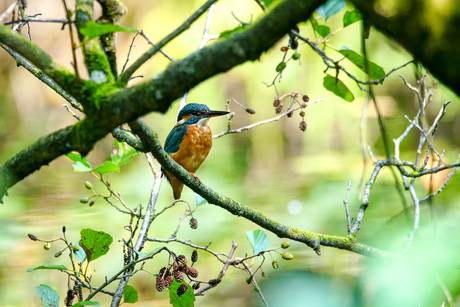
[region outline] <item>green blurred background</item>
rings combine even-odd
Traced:
[[[364,169],[364,182],[373,170],[370,156],[364,166],[360,143],[360,119],[366,97],[352,81],[342,78],[356,96],[355,102],[347,103],[322,88],[324,63],[308,46],[300,44],[300,63],[290,61],[277,87],[280,94],[296,91],[324,101],[306,108],[307,132],[299,131],[299,115],[216,140],[210,155],[197,174],[203,182],[217,191],[264,213],[282,223],[310,231],[342,236],[347,234],[344,204],[348,181],[353,180],[349,206],[351,215],[355,216],[359,205],[359,184]],[[255,276],[270,306],[440,306],[449,294],[455,302],[460,289],[459,252],[460,180],[458,175],[453,177],[448,187],[429,205],[422,206],[420,230],[409,253],[384,261],[377,261],[350,252],[324,247],[320,257],[304,245],[292,242],[289,251],[295,258],[286,262],[277,254],[268,255],[263,268],[265,279],[259,273]],[[119,240],[129,235],[123,228],[130,220],[101,200],[91,207],[78,201],[81,197],[90,195],[83,185],[89,179],[99,193],[107,194],[90,174],[74,173],[70,159],[61,157],[11,188],[0,209],[0,306],[39,306],[41,302],[34,288],[42,283],[52,286],[64,298],[67,285],[66,274],[50,271],[25,272],[28,268],[40,265],[69,264],[66,256],[52,257],[64,246],[53,243],[50,251],[45,251],[40,243],[29,241],[28,232],[45,239],[60,237],[63,224],[67,227],[67,239],[76,242],[83,227],[109,232],[115,239],[108,254],[92,263],[94,285],[120,269],[123,259]],[[65,101],[22,68],[4,51],[0,49],[0,164],[43,135],[76,122],[61,105]],[[276,91],[264,85],[275,77],[275,68],[284,55],[279,49],[289,41],[285,38],[258,61],[244,64],[201,84],[189,93],[188,102],[205,103],[213,109],[224,109],[227,99],[233,98],[258,112],[251,116],[235,105],[229,105],[235,113],[233,124],[235,128],[276,116],[272,104]],[[371,194],[370,204],[358,236],[359,241],[375,247],[400,253],[405,249],[412,225],[400,212],[402,207],[389,170],[381,172]],[[177,236],[202,246],[212,241],[210,248],[217,252],[229,252],[233,240],[239,244],[235,256],[242,257],[253,252],[244,233],[260,227],[212,205],[199,206],[194,215],[200,224],[197,230],[191,230],[185,223]],[[147,1],[123,0],[129,11],[120,24],[141,29],[156,43],[173,30],[201,5],[201,1]],[[402,74],[414,85],[414,67],[409,65],[393,74],[375,90],[390,140],[401,135],[408,123],[404,116],[414,117],[419,103],[397,74]],[[445,149],[446,160],[452,162],[458,158],[460,140],[460,122],[458,97],[438,83],[426,116],[431,123],[444,101],[453,100],[434,140],[438,151]],[[197,306],[262,306],[261,301],[252,286],[246,284],[244,271],[229,269],[221,285],[197,299]],[[111,175],[110,183],[131,207],[147,203],[154,179],[143,155],[139,155],[119,173]],[[60,24],[32,23],[30,29],[31,40],[70,68],[71,56],[67,29],[62,32]],[[223,1],[217,3],[209,33],[214,34],[239,26],[232,13],[246,23],[262,15],[255,1]],[[370,58],[388,71],[410,60],[411,56],[373,29],[368,42]],[[197,49],[200,43],[205,19],[203,15],[189,30],[163,49],[171,56],[178,60]],[[167,292],[157,293],[152,275],[140,272],[130,281],[140,292],[140,302],[134,306],[169,306]],[[185,205],[178,205],[155,221],[149,233],[150,237],[167,238],[173,232],[185,210]],[[163,141],[174,124],[178,105],[177,101],[167,114],[150,114],[144,119]],[[337,48],[343,45],[360,52],[360,22],[334,34],[329,44]],[[56,0],[29,1],[28,15],[41,13],[41,18],[64,18],[61,2]],[[371,105],[367,112],[366,140],[378,158],[384,154],[375,114]],[[197,266],[202,281],[215,278],[223,265],[203,251]],[[96,166],[110,157],[113,139],[108,137],[98,143],[87,159]],[[168,60],[159,53],[138,71],[147,80],[168,66]],[[414,160],[419,134],[412,132],[402,145],[402,158]],[[123,65],[133,34],[121,33],[117,36],[119,68]],[[160,208],[174,201],[169,186],[164,182],[158,204]],[[137,37],[130,58],[134,60],[148,48],[147,42]],[[154,273],[167,263],[167,258],[162,255],[145,266]],[[225,117],[210,122],[214,134],[226,129]],[[190,255],[192,249],[178,244],[169,244],[170,248],[178,254]],[[342,12],[327,21],[332,30],[341,28]],[[302,23],[300,30],[304,36],[315,39],[310,26]],[[186,187],[182,198],[193,204],[195,195]],[[274,248],[284,241],[268,233],[270,246]],[[351,72],[364,79],[363,75],[349,63],[343,62]],[[0,11],[4,12],[13,0],[0,2]],[[102,295],[96,298],[104,307],[110,300]],[[337,60],[342,57],[330,48],[327,53]],[[417,191],[422,198],[426,192],[418,181]],[[281,267],[275,271],[270,264],[272,260],[278,261]],[[445,10],[455,1],[442,1]],[[146,250],[154,249],[161,244],[148,244]],[[261,263],[257,258],[253,270]],[[131,84],[143,81],[138,77]]]

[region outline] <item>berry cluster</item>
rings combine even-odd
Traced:
[[[302,95],[296,91],[291,93],[285,94],[279,97],[274,99],[273,104],[276,114],[282,113],[284,107],[284,103],[287,98],[290,98],[287,116],[292,117],[294,111],[294,107],[296,104],[302,109],[299,114],[302,120],[299,124],[299,129],[304,132],[307,128],[307,124],[305,120],[305,112],[303,109],[306,108],[309,99],[308,95]],[[298,100],[301,96],[301,101]]]

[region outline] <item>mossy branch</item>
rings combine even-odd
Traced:
[[[430,1],[410,0],[398,3],[397,9],[392,11],[389,18],[385,9],[378,9],[379,5],[376,5],[377,0],[350,0],[367,20],[380,31],[389,37],[397,41],[408,51],[413,55],[416,61],[422,62],[425,67],[444,84],[450,87],[456,94],[460,96],[460,70],[457,65],[460,52],[460,40],[458,34],[458,26],[460,23],[460,10],[450,10],[449,15],[446,15],[444,10],[433,10]],[[430,16],[429,22],[426,16]]]
[[[323,1],[319,0],[308,2],[300,0],[288,0],[281,3],[250,28],[225,40],[199,50],[180,60],[173,63],[162,73],[153,79],[133,87],[119,90],[112,84],[96,84],[90,81],[83,81],[79,86],[68,81],[75,80],[75,76],[64,68],[58,70],[53,67],[61,67],[52,58],[26,39],[0,24],[0,42],[24,55],[47,75],[56,77],[55,81],[82,103],[85,107],[92,103],[98,107],[87,113],[87,117],[76,124],[46,136],[13,157],[0,168],[0,200],[5,194],[8,188],[56,158],[73,150],[85,155],[89,152],[97,141],[120,125],[153,111],[165,113],[172,102],[203,81],[249,60],[256,60],[298,23],[307,19]],[[42,149],[48,147],[49,151]]]
[[[325,246],[334,247],[351,251],[363,255],[383,258],[391,255],[391,253],[371,247],[365,244],[359,243],[354,241],[348,237],[319,234],[284,225],[268,217],[259,210],[253,209],[228,197],[214,191],[203,183],[199,181],[174,161],[169,156],[163,149],[156,134],[145,124],[139,119],[129,123],[132,130],[142,140],[145,150],[149,151],[158,161],[164,169],[170,172],[195,192],[199,194],[210,203],[218,206],[226,210],[234,215],[243,217],[251,221],[281,238],[286,238],[301,242],[312,248],[318,254],[320,254],[320,245]]]
[[[81,44],[87,69],[91,79],[97,83],[110,83],[114,82],[115,78],[112,72],[111,65],[107,56],[103,49],[99,38],[94,38],[90,39],[86,37],[79,32],[79,37]],[[93,0],[77,0],[76,5],[75,24],[79,30],[85,26],[86,22],[90,21],[94,21],[94,10],[93,6],[94,2]]]
[[[56,82],[60,86],[72,95],[78,99],[75,95],[79,90],[75,83],[76,78],[75,75],[64,66],[40,48],[26,38],[4,25],[0,24],[0,43],[1,43],[30,61],[31,63]]]

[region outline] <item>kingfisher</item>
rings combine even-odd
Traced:
[[[212,133],[210,128],[207,124],[210,118],[230,113],[226,111],[218,111],[210,110],[207,105],[195,103],[191,103],[184,106],[180,111],[177,118],[177,123],[169,134],[166,139],[164,148],[171,158],[188,171],[192,175],[197,178],[194,174],[206,158],[212,146]],[[172,187],[173,195],[176,200],[180,199],[183,187],[183,183],[169,172],[164,170],[165,174]]]

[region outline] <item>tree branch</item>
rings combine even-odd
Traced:
[[[229,198],[212,190],[194,177],[174,161],[169,156],[163,149],[156,135],[139,119],[130,123],[132,130],[143,140],[144,148],[152,153],[165,170],[170,172],[190,188],[204,198],[210,203],[218,206],[226,210],[234,215],[243,217],[249,220],[282,238],[287,238],[304,243],[316,251],[320,255],[320,245],[339,248],[351,251],[362,255],[378,257],[385,257],[390,255],[390,253],[356,242],[347,237],[327,235],[305,231],[300,229],[284,225],[266,216],[261,212]]]
[[[19,50],[40,69],[51,77],[66,90],[82,103],[90,101],[96,108],[87,113],[87,117],[73,126],[62,129],[43,138],[5,163],[0,169],[0,200],[11,186],[56,158],[73,150],[85,155],[90,151],[95,143],[118,126],[153,111],[165,113],[173,101],[203,81],[249,60],[255,60],[277,42],[296,24],[307,19],[311,14],[323,1],[319,0],[308,2],[300,0],[288,0],[281,3],[246,31],[238,33],[225,40],[199,50],[181,60],[171,63],[165,71],[153,79],[135,86],[118,91],[111,83],[98,85],[88,81],[83,86],[83,91],[74,85],[70,86],[69,81],[76,77],[63,67],[65,74],[52,68],[60,66],[52,58],[30,42],[5,26],[0,25],[0,42],[15,50]]]

